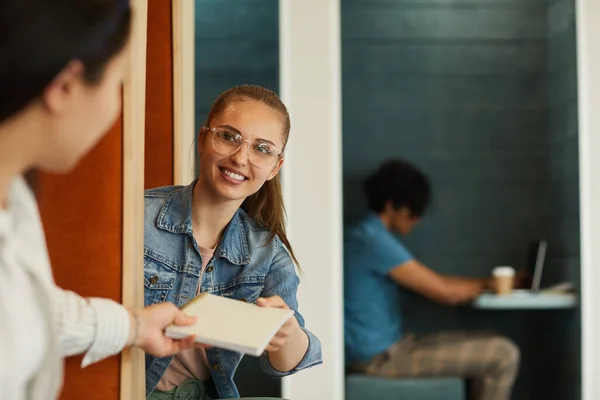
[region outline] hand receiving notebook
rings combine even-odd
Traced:
[[[171,326],[166,329],[166,335],[175,338],[182,338],[192,335],[196,335],[196,342],[255,356],[260,356],[279,329],[294,314],[293,310],[273,308],[265,308],[252,304],[219,296],[203,293],[184,305],[181,309],[187,314],[197,317],[197,321],[194,325],[185,327],[179,326]]]

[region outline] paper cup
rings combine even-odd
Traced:
[[[493,269],[492,273],[495,283],[494,290],[497,295],[505,295],[511,293],[513,289],[514,284],[515,272],[514,268],[509,266],[498,266]]]

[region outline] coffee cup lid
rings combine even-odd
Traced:
[[[509,266],[498,266],[500,267],[495,267],[493,270],[493,276],[500,276],[511,277],[515,275],[515,271],[513,267]]]

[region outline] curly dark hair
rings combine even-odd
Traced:
[[[430,203],[432,195],[430,183],[426,175],[410,164],[400,159],[393,159],[385,162],[379,166],[379,168],[366,179],[363,186],[367,199],[369,208],[373,211],[380,213],[384,210],[386,205],[390,200],[396,209],[406,207],[414,217],[419,217],[423,215]]]

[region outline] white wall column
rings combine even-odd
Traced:
[[[600,321],[600,144],[600,26],[600,2],[596,0],[576,0],[577,30],[578,74],[580,176],[581,245],[582,319],[582,395],[584,400],[597,400],[600,395]]]
[[[283,381],[283,397],[295,400],[342,400],[344,376],[343,355],[342,252],[341,68],[340,17],[340,0],[280,0],[280,82],[282,98],[291,111],[292,128],[283,173],[284,194],[287,208],[290,239],[304,272],[299,294],[300,311],[305,316],[309,328],[322,340],[324,365],[305,371]]]

